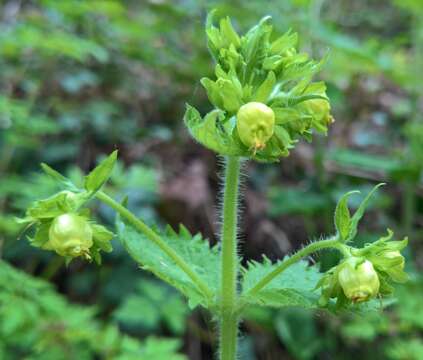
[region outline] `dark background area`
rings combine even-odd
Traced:
[[[408,234],[410,242],[406,256],[410,282],[397,288],[397,301],[385,311],[364,316],[334,316],[326,313],[292,309],[276,310],[251,309],[242,327],[241,359],[368,359],[423,360],[423,249],[422,245],[423,205],[423,4],[422,0],[360,1],[291,0],[287,1],[170,1],[162,0],[140,1],[10,1],[0,1],[0,258],[0,359],[213,359],[215,325],[203,310],[189,311],[184,299],[171,289],[138,269],[115,239],[113,252],[105,256],[101,268],[78,259],[67,268],[60,256],[30,247],[21,235],[23,229],[15,222],[30,202],[57,192],[56,184],[40,172],[39,163],[44,161],[77,182],[109,152],[119,148],[119,163],[106,190],[118,199],[129,194],[129,208],[150,224],[185,224],[193,233],[200,232],[214,244],[217,240],[221,159],[191,140],[182,120],[186,101],[206,113],[211,107],[198,79],[214,72],[203,28],[207,11],[216,7],[219,15],[229,15],[238,31],[244,32],[264,15],[272,15],[278,35],[291,28],[299,33],[300,49],[319,59],[329,52],[329,59],[319,77],[326,82],[335,120],[327,137],[316,136],[312,143],[299,143],[289,157],[274,165],[246,162],[244,169],[240,252],[248,259],[279,259],[311,240],[333,233],[333,212],[337,200],[346,191],[357,189],[365,194],[378,182],[388,182],[373,200],[360,228],[359,244],[373,241],[392,229],[398,239]],[[114,213],[102,205],[92,208],[98,219],[113,229]],[[321,254],[312,259],[324,270],[337,262],[335,254]],[[351,206],[359,204],[360,196],[351,198]]]

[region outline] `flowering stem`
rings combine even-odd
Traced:
[[[232,360],[236,359],[237,347],[238,317],[235,313],[237,302],[237,284],[238,268],[237,245],[237,221],[240,161],[239,157],[228,157],[226,160],[223,208],[223,220],[221,240],[222,241],[221,262],[221,291],[220,295],[221,303],[220,334],[220,360]]]
[[[310,244],[282,262],[281,264],[268,274],[264,277],[254,286],[249,290],[246,293],[247,296],[256,294],[270,283],[274,279],[282,273],[282,272],[295,263],[314,252],[327,248],[335,248],[342,252],[345,257],[346,253],[345,245],[339,242],[338,236],[335,236],[328,239],[318,241]]]
[[[103,192],[100,191],[96,193],[96,197],[101,201],[108,205],[115,210],[133,226],[137,230],[145,235],[150,240],[158,246],[164,253],[170,257],[179,268],[181,268],[194,283],[203,294],[207,296],[208,299],[212,299],[213,295],[212,291],[208,286],[176,252],[170,247],[166,243],[162,238],[147,225],[126,208]]]

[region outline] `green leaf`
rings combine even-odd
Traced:
[[[48,175],[52,178],[57,181],[65,187],[66,189],[74,191],[78,191],[78,188],[72,183],[73,182],[46,164],[45,163],[41,163],[42,170]]]
[[[239,36],[234,29],[232,25],[231,21],[229,17],[225,17],[227,18],[222,18],[220,21],[220,28],[221,34],[227,41],[227,42],[231,43],[237,48],[239,48],[241,43],[240,44],[240,40]]]
[[[297,33],[291,33],[291,30],[287,31],[287,32],[272,43],[270,48],[270,52],[275,55],[282,55],[288,50],[292,48],[295,48],[298,42],[298,37]]]
[[[70,212],[75,211],[78,206],[79,199],[85,195],[81,194],[74,194],[68,191],[62,191],[46,199],[40,200],[33,203],[28,209],[26,213],[26,217],[31,219],[38,220],[53,218],[62,214],[66,212]]]
[[[52,220],[46,220],[39,223],[37,227],[35,234],[33,238],[29,237],[28,238],[28,239],[32,246],[39,247],[41,247],[45,249],[49,249],[47,244],[49,240],[49,231],[51,224]]]
[[[242,91],[240,92],[236,85],[232,81],[221,78],[219,78],[216,82],[220,96],[223,102],[223,109],[231,113],[236,113],[242,104],[241,98],[242,96]]]
[[[158,246],[148,239],[143,234],[138,232],[131,226],[118,219],[117,222],[117,231],[120,240],[128,252],[141,267],[142,269],[150,271],[158,277],[183,293],[189,300],[190,307],[194,307],[200,304],[206,307],[210,307],[209,299],[204,296],[184,271],[181,270]],[[214,292],[218,292],[218,284],[220,261],[218,251],[216,247],[210,247],[208,242],[199,234],[192,236],[187,229],[181,225],[178,233],[169,227],[163,232],[159,234],[166,242],[198,275]]]
[[[215,81],[213,81],[210,79],[205,77],[200,80],[200,82],[206,90],[209,101],[216,107],[222,109],[223,107],[223,102],[220,95],[219,89]]]
[[[102,250],[106,252],[111,252],[112,248],[111,241],[114,235],[113,233],[103,226],[98,224],[91,224],[91,228],[93,232],[93,238],[94,246],[97,248]]]
[[[328,158],[336,163],[343,168],[350,167],[361,169],[365,171],[380,172],[385,173],[389,173],[395,170],[401,165],[401,161],[394,156],[383,156],[366,154],[362,152],[341,148],[337,148],[332,151],[328,153]]]
[[[203,120],[198,110],[188,104],[186,106],[186,111],[184,117],[184,121],[194,139],[204,146],[222,155],[243,155],[244,153],[242,149],[235,143],[229,133],[231,130],[228,123],[224,128],[221,120],[224,116],[224,112],[220,110],[214,110],[207,114]],[[220,119],[220,126],[218,126],[218,122]]]
[[[348,237],[345,241],[350,241],[355,238],[356,235],[358,230],[357,231],[359,221],[360,221],[363,216],[366,209],[369,201],[372,196],[377,190],[380,187],[385,185],[385,183],[380,183],[374,187],[364,199],[357,210],[354,214],[351,220],[350,231]]]
[[[267,50],[268,43],[268,39],[272,31],[272,21],[270,16],[265,16],[267,17],[262,18],[259,23],[248,31],[245,36],[243,36],[241,40],[242,48],[242,53],[244,58],[247,65],[245,71],[245,75],[247,79],[251,76],[255,67],[259,64],[268,49]]]
[[[254,96],[253,102],[254,101],[260,102],[262,103],[266,103],[275,85],[276,81],[276,77],[273,71],[270,71],[267,77],[257,90]]]
[[[348,206],[348,199],[352,194],[359,193],[358,191],[350,191],[342,196],[337,205],[335,211],[335,226],[337,230],[341,240],[345,241],[347,239],[350,232],[351,218]]]
[[[169,331],[177,335],[181,335],[185,332],[186,324],[186,318],[189,312],[188,306],[180,293],[159,281],[146,278],[142,278],[136,285],[134,293],[129,294],[114,313],[114,318],[126,328],[130,328],[142,324],[142,327],[149,332],[158,331],[164,323]]]
[[[282,64],[283,60],[283,58],[282,57],[278,55],[274,55],[274,56],[267,57],[263,62],[263,68],[266,70],[275,70],[278,66]]]
[[[273,264],[265,257],[263,263],[254,262],[250,262],[247,268],[243,268],[243,278],[242,282],[243,292],[242,299],[249,305],[255,305],[275,307],[279,308],[289,306],[308,308],[317,308],[318,304],[319,294],[315,290],[316,285],[320,279],[321,275],[315,266],[308,266],[307,262],[301,261],[291,266],[257,293],[251,295],[247,293],[255,284],[272,271],[280,264],[280,261]]]
[[[98,191],[110,177],[117,158],[118,151],[115,150],[103,161],[88,175],[85,177],[85,181],[84,186],[87,191],[94,192]]]

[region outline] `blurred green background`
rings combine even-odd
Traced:
[[[273,359],[364,359],[423,360],[423,91],[423,0],[337,0],[232,1],[154,0],[147,1],[0,0],[0,258],[0,359],[146,359],[150,360],[213,359],[215,325],[201,309],[191,314],[183,297],[139,269],[115,240],[113,253],[106,255],[102,268],[79,260],[66,267],[58,256],[30,247],[21,234],[23,230],[14,220],[32,200],[53,194],[58,188],[38,170],[42,160],[77,181],[105,155],[118,147],[121,159],[107,190],[117,198],[129,193],[129,207],[149,223],[176,225],[183,221],[192,232],[201,232],[215,244],[219,218],[215,214],[218,194],[220,163],[214,154],[191,141],[182,121],[185,101],[205,112],[211,109],[198,79],[213,72],[203,29],[206,12],[216,7],[221,15],[230,15],[236,28],[242,32],[269,13],[279,34],[291,28],[299,32],[301,49],[319,59],[329,52],[329,60],[320,76],[327,84],[335,121],[327,138],[317,136],[312,144],[300,143],[288,158],[273,166],[248,162],[244,173],[248,173],[243,201],[242,252],[248,259],[260,259],[262,252],[274,261],[310,240],[333,232],[333,210],[338,196],[349,189],[369,190],[377,181],[389,183],[379,194],[361,226],[360,243],[374,241],[388,226],[399,236],[409,235],[408,270],[411,280],[397,289],[397,301],[385,311],[364,316],[343,315],[338,317],[319,311],[251,309],[242,327],[241,358],[246,360]],[[97,217],[112,228],[115,215],[106,207],[94,208]],[[333,254],[320,254],[309,261],[319,261],[323,271],[338,261]]]

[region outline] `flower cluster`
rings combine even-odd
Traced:
[[[351,302],[356,303],[367,301],[377,296],[387,295],[393,292],[392,282],[401,283],[407,281],[407,275],[404,271],[404,258],[399,251],[407,246],[407,239],[400,241],[392,241],[393,232],[388,231],[388,236],[381,238],[373,243],[367,245],[362,249],[349,248],[350,257],[349,255],[339,264],[331,269],[325,274],[317,285],[322,291],[320,301],[321,306],[326,306],[331,298],[336,298],[338,305]]]
[[[297,34],[289,32],[271,42],[272,25],[270,17],[265,17],[243,36],[239,36],[233,27],[229,18],[222,18],[217,28],[213,23],[214,12],[208,16],[206,27],[209,49],[216,62],[215,73],[216,79],[204,78],[200,82],[206,90],[209,99],[216,109],[202,118],[195,108],[188,105],[185,117],[185,121],[193,137],[203,145],[221,154],[249,157],[261,161],[276,161],[281,157],[288,155],[298,138],[310,140],[313,130],[326,134],[328,125],[334,120],[330,114],[330,106],[326,93],[326,88],[324,82],[312,82],[313,77],[319,70],[322,64],[309,58],[307,54],[296,52]]]
[[[35,233],[33,237],[29,237],[30,243],[34,246],[53,251],[66,258],[68,262],[77,257],[81,256],[89,260],[93,259],[100,264],[101,259],[100,250],[110,252],[112,249],[110,241],[114,235],[104,227],[90,220],[90,215],[88,209],[81,209],[87,200],[89,196],[87,192],[82,192],[76,193],[69,191],[62,191],[49,198],[35,202],[32,206],[27,209],[26,216],[21,221],[35,226]]]

